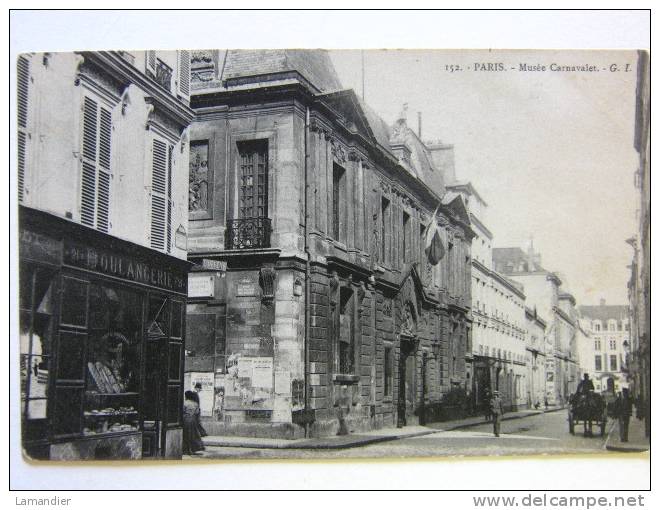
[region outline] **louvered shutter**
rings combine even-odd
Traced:
[[[166,227],[169,215],[167,211],[169,207],[167,195],[168,173],[168,148],[166,143],[159,139],[154,139],[152,145],[152,185],[151,208],[151,247],[158,250],[164,250],[166,246]]]
[[[166,249],[168,253],[171,251],[171,243],[172,231],[171,233],[173,203],[172,202],[172,161],[174,148],[171,144],[168,148],[167,173],[167,212],[166,235]]]
[[[23,56],[19,56],[17,64],[17,106],[18,128],[17,138],[18,160],[18,196],[19,202],[23,202],[25,191],[25,179],[27,155],[27,146],[29,137],[27,128],[28,128],[29,88],[30,77],[29,60]]]
[[[154,77],[156,73],[156,51],[154,50],[149,50],[147,51],[146,52],[146,70],[150,72]]]
[[[178,69],[177,94],[184,99],[189,100],[190,94],[190,52],[187,50],[181,50],[178,53],[179,58]]]
[[[109,227],[111,172],[111,144],[112,122],[111,112],[98,104],[98,102],[86,95],[83,102],[82,123],[82,179],[81,202],[81,222],[85,225],[95,228],[103,232],[109,232]]]

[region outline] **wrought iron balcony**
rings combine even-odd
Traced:
[[[240,219],[228,220],[227,225],[226,241],[227,249],[232,249],[234,250],[243,249],[270,248],[271,220],[268,218],[249,218],[247,219]]]

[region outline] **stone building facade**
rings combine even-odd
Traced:
[[[23,53],[17,61],[17,173],[19,237],[19,335],[23,447],[28,456],[61,460],[113,458],[181,457],[185,302],[189,264],[186,259],[188,147],[184,133],[194,114],[189,107],[190,78],[188,52],[131,52]]]
[[[544,350],[546,354],[545,384],[547,401],[551,405],[565,405],[578,382],[577,377],[578,360],[575,339],[575,299],[560,289],[562,282],[558,275],[542,267],[540,254],[536,253],[531,244],[527,252],[519,248],[494,248],[493,253],[493,263],[495,270],[524,286],[527,307],[538,311],[547,323]]]
[[[545,405],[546,389],[545,383],[546,379],[545,369],[546,365],[545,340],[545,335],[547,324],[538,314],[536,310],[525,307],[526,331],[526,347],[527,353],[526,360],[528,401],[530,406],[536,407]]]
[[[589,335],[589,341],[582,351],[589,364],[585,364],[594,383],[596,391],[606,391],[610,383],[610,390],[617,392],[624,387],[629,387],[628,355],[630,351],[630,338],[631,334],[630,321],[630,313],[628,305],[608,305],[602,299],[599,305],[591,306],[579,306],[580,322]]]
[[[208,51],[192,53],[192,106],[196,114],[191,130],[189,259],[196,264],[191,273],[188,312],[187,382],[203,380],[207,385],[206,427],[213,433],[285,437],[316,436],[423,422],[435,418],[444,395],[465,385],[465,359],[470,326],[470,221],[461,197],[446,195],[442,171],[433,164],[433,152],[407,127],[405,114],[390,128],[351,90],[343,90],[326,52],[307,50]],[[439,264],[431,266],[425,256],[423,238],[431,221],[437,226],[445,252]]]
[[[471,381],[472,405],[476,410],[483,411],[488,407],[492,390],[499,390],[505,410],[520,410],[528,406],[525,340],[525,296],[523,286],[507,278],[493,269],[492,258],[493,233],[486,227],[488,206],[471,182],[454,181],[446,186],[448,190],[461,196],[467,205],[473,231],[471,281],[473,326],[472,331],[471,351],[469,355],[468,373]]]

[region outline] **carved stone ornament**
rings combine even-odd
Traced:
[[[333,307],[337,305],[338,301],[338,295],[337,297],[339,285],[339,278],[336,272],[333,271],[329,280],[330,299],[330,303]]]
[[[345,164],[347,160],[347,154],[346,150],[335,138],[330,139],[331,151],[335,160],[340,163]]]
[[[259,278],[259,283],[262,289],[262,300],[272,300],[274,297],[274,285],[275,281],[276,273],[275,269],[271,267],[264,267],[266,268],[261,268]]]
[[[189,173],[189,212],[208,211],[209,172],[208,161],[209,147],[208,142],[193,143],[190,148]]]

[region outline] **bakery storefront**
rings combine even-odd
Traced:
[[[182,406],[185,304],[189,263],[185,261],[121,240],[47,213],[21,207],[19,218],[19,321],[22,433],[24,451],[30,458],[61,460],[94,459],[129,459],[153,457],[180,458],[182,447]]]

